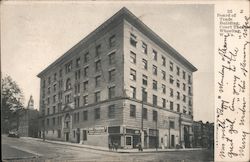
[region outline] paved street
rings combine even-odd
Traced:
[[[158,152],[148,153],[143,152],[141,153],[119,153],[113,152],[101,151],[85,148],[80,148],[72,146],[63,145],[44,142],[40,140],[35,139],[23,138],[13,138],[2,136],[2,158],[8,160],[21,160],[25,161],[32,160],[38,161],[47,160],[67,160],[90,161],[100,161],[105,162],[103,161],[110,162],[114,161],[139,162],[144,161],[151,162],[155,161],[164,162],[177,162],[212,161],[211,152],[207,150],[185,151]]]

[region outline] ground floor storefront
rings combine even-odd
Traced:
[[[44,133],[46,139],[57,140],[76,143],[88,145],[107,147],[111,148],[128,149],[138,148],[140,145],[144,148],[160,148],[164,149],[169,148],[186,147],[191,147],[192,137],[186,128],[186,126],[183,126],[183,135],[181,135],[179,130],[173,129],[158,129],[144,128],[143,131],[139,128],[128,127],[124,126],[99,126],[92,128],[72,128],[74,129],[67,128],[55,130],[49,130]],[[43,133],[44,132],[40,132],[41,138]]]

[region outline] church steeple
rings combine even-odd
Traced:
[[[29,101],[28,102],[27,109],[34,109],[34,101],[32,96],[31,94]]]

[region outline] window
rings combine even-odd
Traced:
[[[100,56],[101,52],[101,45],[97,45],[99,46],[96,46],[96,56]]]
[[[100,87],[101,83],[101,76],[96,76],[95,79],[95,87]]]
[[[183,102],[186,102],[186,95],[183,94]]]
[[[72,62],[70,62],[65,65],[66,71],[66,73],[69,73],[72,69]]]
[[[115,35],[112,35],[109,39],[109,47],[114,47],[115,45],[116,39]]]
[[[188,83],[191,84],[192,83],[191,78],[190,74],[189,76],[188,74]]]
[[[76,61],[76,67],[79,67],[81,62],[80,63],[80,58],[77,58]]]
[[[153,65],[153,74],[156,75],[157,75],[157,66]]]
[[[83,90],[86,91],[88,90],[88,81],[85,81],[83,84]]]
[[[147,44],[143,42],[142,43],[142,52],[145,54],[147,54]]]
[[[51,82],[51,77],[48,77],[48,84],[52,83]]]
[[[115,105],[110,105],[108,108],[108,116],[110,119],[115,118]]]
[[[46,80],[43,80],[43,84],[42,87],[45,88],[46,84]]]
[[[176,73],[179,77],[180,74],[180,69],[177,65],[176,67],[176,71],[177,69]]]
[[[48,94],[50,94],[50,87],[48,87]]]
[[[169,81],[172,85],[174,83],[174,79],[172,75],[170,75]]]
[[[99,60],[95,62],[95,68],[96,72],[97,72],[101,70],[101,60]]]
[[[142,75],[142,84],[146,86],[147,86],[147,81],[148,77],[146,75]]]
[[[166,80],[166,72],[162,70],[162,79],[165,80]]]
[[[174,110],[173,109],[174,106],[172,101],[170,101],[170,110]]]
[[[176,85],[179,89],[180,85],[179,80],[177,78]]]
[[[76,115],[76,123],[79,123],[79,112],[77,112]]]
[[[135,81],[136,79],[136,71],[134,69],[130,69],[130,79]]]
[[[186,79],[186,75],[185,71],[182,71],[184,81]]]
[[[153,89],[156,90],[157,90],[157,81],[153,80]]]
[[[142,101],[147,102],[147,92],[145,88],[142,88]]]
[[[47,98],[47,103],[49,106],[50,102],[50,98]]]
[[[65,103],[70,103],[70,94],[69,94],[65,96]]]
[[[61,112],[62,107],[62,103],[58,103],[58,112]]]
[[[162,64],[165,68],[166,64],[166,59],[163,55],[162,57]]]
[[[153,105],[156,106],[157,104],[157,96],[155,95],[153,95]]]
[[[54,73],[54,81],[58,80],[57,79],[57,73]]]
[[[153,56],[153,58],[156,62],[157,60],[157,51],[153,50],[153,54],[152,52]]]
[[[166,108],[166,99],[162,98],[162,107],[165,108]]]
[[[173,62],[170,61],[170,71],[173,71]]]
[[[173,121],[169,121],[170,128],[174,129],[175,127],[175,122]]]
[[[136,115],[136,106],[132,104],[130,104],[130,117],[134,117],[135,119]]]
[[[153,121],[157,121],[158,119],[158,112],[154,110],[153,111]]]
[[[170,88],[170,97],[173,97],[173,93],[174,93],[172,88]]]
[[[132,137],[130,136],[126,136],[126,145],[127,145],[131,146],[132,144]]]
[[[57,102],[56,101],[56,95],[54,95],[53,98],[53,103]]]
[[[115,64],[115,52],[111,52],[113,53],[109,54],[109,65],[111,65]]]
[[[80,80],[81,73],[80,69],[76,71],[75,72],[75,80]]]
[[[75,107],[79,107],[80,105],[80,97],[79,96],[74,98],[74,103]]]
[[[89,69],[88,65],[87,67],[84,68],[84,77],[88,77]]]
[[[87,121],[88,119],[88,111],[86,110],[84,111],[83,112],[83,121]]]
[[[132,98],[136,98],[136,88],[132,86],[130,86],[131,92],[131,96]]]
[[[100,91],[96,92],[95,93],[95,102],[100,102],[101,98],[100,93]]]
[[[143,68],[143,69],[147,70],[148,69],[147,60],[143,59],[142,58]]]
[[[100,108],[96,108],[95,111],[95,119],[100,119]]]
[[[59,77],[62,77],[62,69],[60,69],[59,72]]]
[[[87,63],[89,60],[89,52],[88,52],[84,54],[84,63]]]
[[[189,106],[192,106],[192,100],[193,99],[189,98]]]
[[[137,41],[136,39],[138,38],[133,34],[131,32],[130,37],[130,44],[135,47],[136,47]]]
[[[86,96],[83,96],[83,103],[84,107],[86,105],[88,105],[88,95],[84,95]]]
[[[134,52],[130,51],[130,62],[134,64],[136,64],[136,54]]]
[[[180,92],[177,91],[177,98],[179,101],[180,97]]]
[[[51,114],[50,113],[50,108],[47,108],[47,115]]]
[[[66,90],[72,89],[71,88],[71,81],[69,77],[66,81]]]
[[[166,94],[166,85],[162,84],[162,93],[165,94]]]
[[[109,81],[111,82],[115,81],[115,69],[111,70],[109,72]]]
[[[54,84],[53,89],[55,93],[56,90],[56,84]]]
[[[143,113],[142,113],[143,115],[143,119],[147,119],[147,115],[148,117],[147,113],[147,109],[145,108],[143,108]]]
[[[192,95],[192,91],[190,85],[188,88],[188,94],[191,95]]]
[[[177,112],[180,112],[180,104],[177,104]]]
[[[75,86],[75,94],[81,93],[80,92],[80,83],[76,83]]]
[[[187,90],[186,89],[186,85],[187,84],[183,83],[183,91]]]
[[[110,87],[108,92],[109,92],[108,96],[109,94],[109,99],[110,99],[115,97],[115,86],[111,87]]]

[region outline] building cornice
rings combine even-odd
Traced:
[[[194,72],[198,69],[194,66],[180,54],[172,47],[148,27],[138,18],[126,8],[124,7],[102,24],[89,34],[83,39],[75,45],[64,54],[46,68],[41,72],[37,75],[37,76],[41,78],[47,71],[51,69],[55,66],[59,64],[64,60],[65,60],[73,54],[77,53],[83,49],[84,48],[85,48],[89,41],[93,39],[93,38],[101,33],[106,29],[112,24],[116,24],[120,22],[125,19],[126,20],[131,23],[139,30],[159,46],[168,53],[174,58],[179,61],[186,67],[191,71]]]

